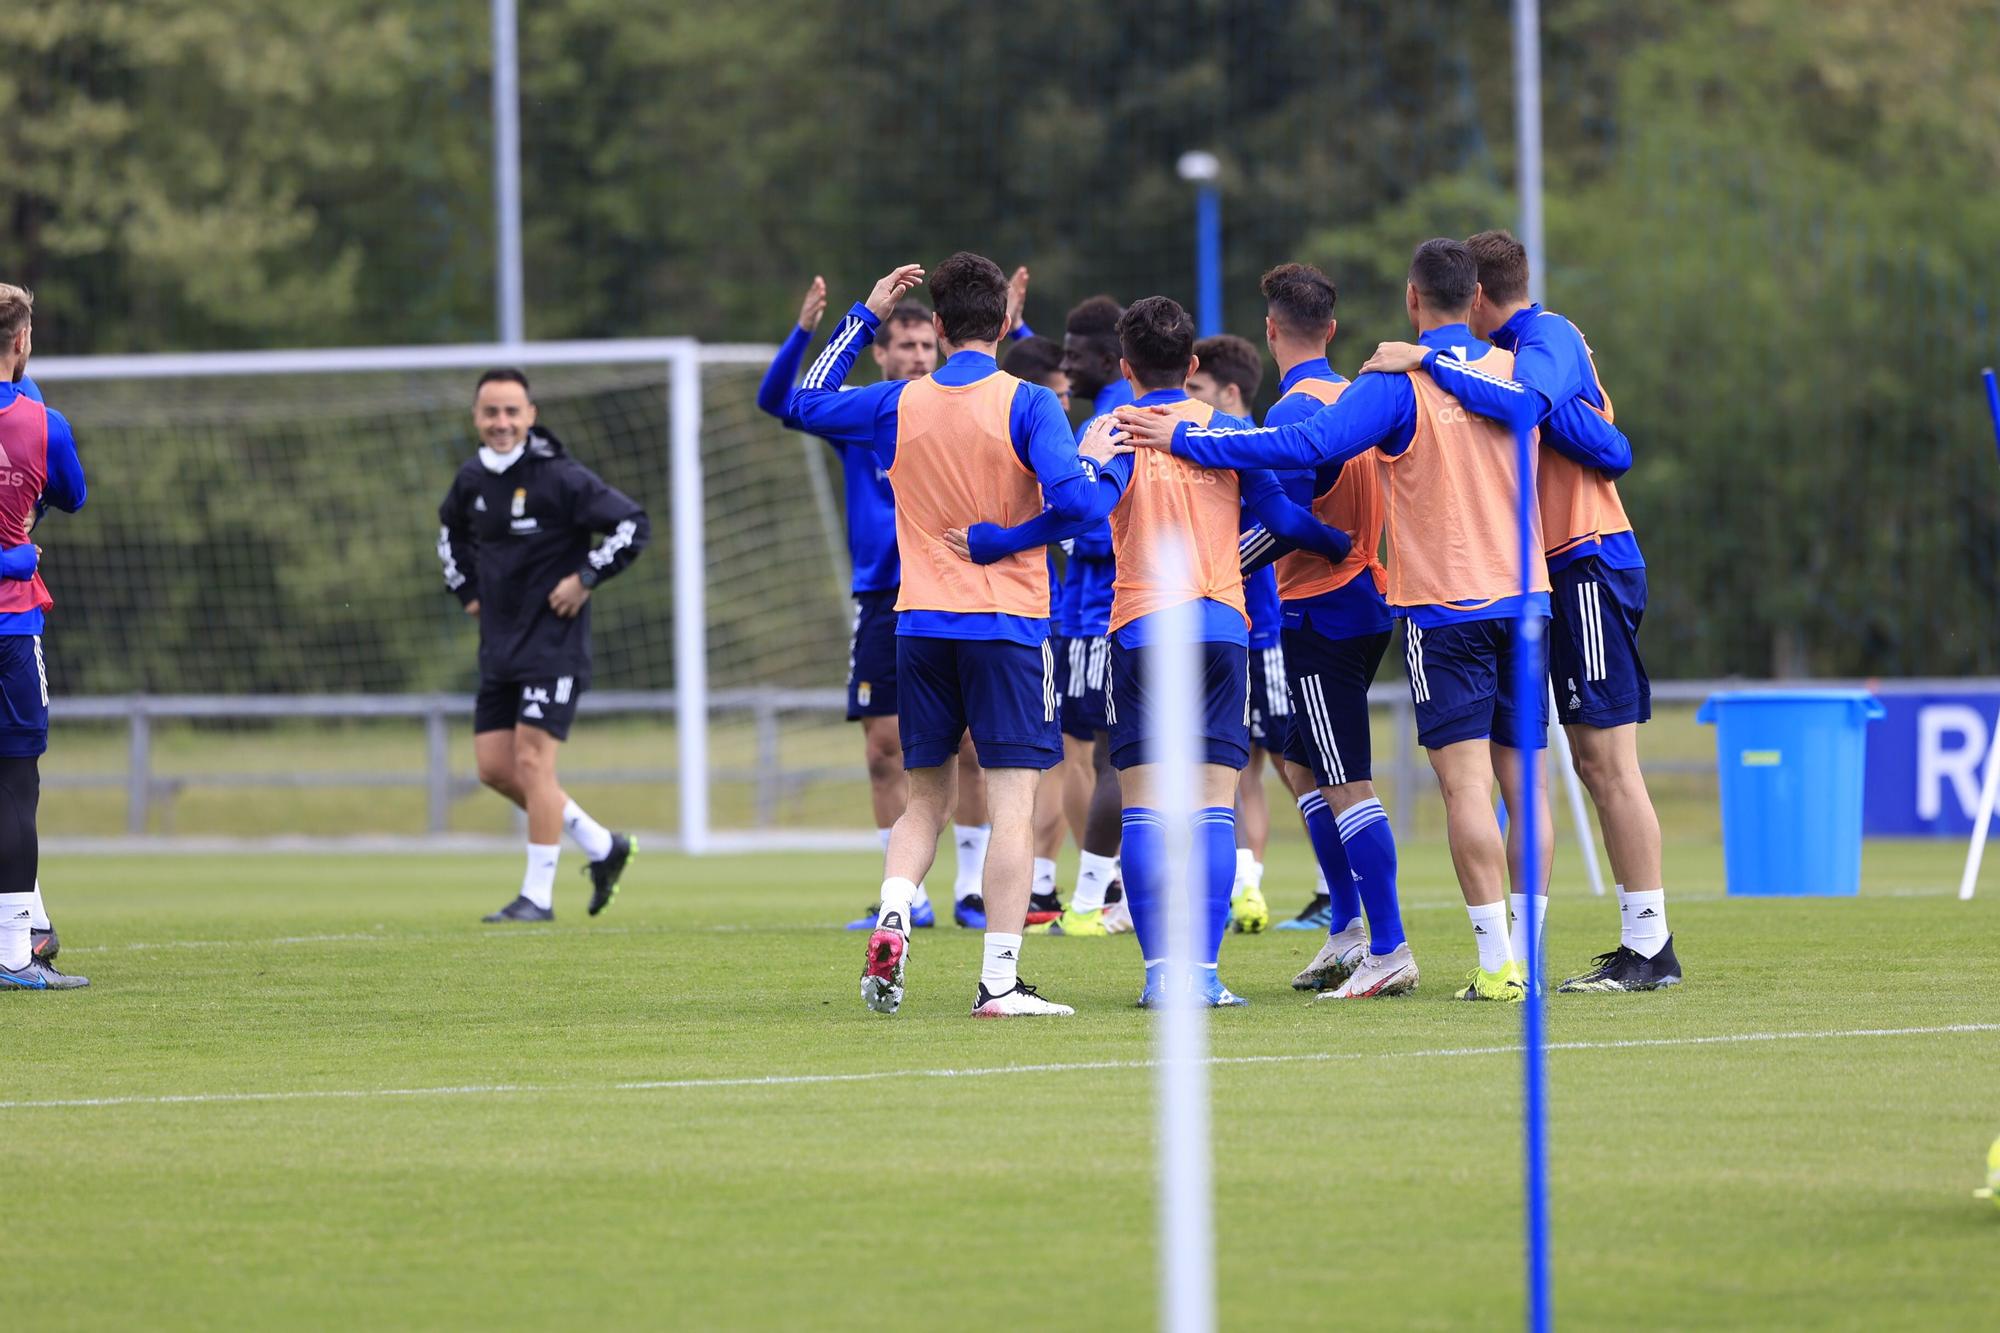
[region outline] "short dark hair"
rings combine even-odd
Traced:
[[[1062,349],[1060,344],[1051,339],[1036,334],[1015,341],[1007,350],[1001,367],[1010,374],[1027,382],[1046,385],[1050,376],[1060,371],[1062,363]]]
[[[1199,358],[1201,370],[1211,375],[1218,383],[1236,385],[1246,404],[1254,398],[1263,378],[1264,369],[1262,356],[1249,341],[1236,335],[1223,334],[1201,339],[1194,344],[1194,355]]]
[[[1126,312],[1114,297],[1101,294],[1087,298],[1068,313],[1065,325],[1065,333],[1094,344],[1108,355],[1117,355],[1121,332],[1121,318]]]
[[[532,392],[528,379],[521,369],[510,367],[499,367],[488,370],[481,375],[475,387],[475,397],[489,383],[501,382],[518,384],[532,402]]]
[[[1409,271],[1409,278],[1425,305],[1438,312],[1460,312],[1468,309],[1479,281],[1479,266],[1466,244],[1450,238],[1434,238],[1416,248]]]
[[[1261,291],[1267,301],[1269,314],[1287,333],[1308,338],[1321,336],[1334,317],[1337,295],[1335,284],[1323,271],[1312,265],[1294,262],[1279,265],[1265,273],[1261,281]]]
[[[1501,306],[1526,299],[1529,276],[1528,257],[1524,245],[1505,229],[1482,231],[1467,239],[1466,245],[1476,261],[1479,282],[1487,298]]]
[[[1007,303],[1007,278],[992,260],[969,252],[957,252],[941,263],[932,273],[928,285],[944,337],[954,344],[995,341],[1000,337],[1005,322]]]
[[[897,304],[877,328],[874,340],[876,347],[887,347],[893,336],[893,330],[896,326],[913,323],[930,324],[932,319],[932,311],[917,301],[904,299]]]
[[[1195,333],[1193,321],[1178,303],[1161,295],[1136,301],[1120,318],[1116,327],[1122,354],[1137,381],[1147,389],[1179,387],[1185,382],[1189,362],[1194,353]]]

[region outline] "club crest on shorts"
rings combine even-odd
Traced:
[[[872,697],[872,687],[870,682],[862,681],[857,684],[856,691],[856,696],[858,704],[864,707],[870,705]]]

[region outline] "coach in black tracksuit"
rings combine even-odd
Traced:
[[[641,506],[570,456],[555,437],[538,426],[526,378],[518,369],[489,370],[477,384],[474,416],[482,443],[477,455],[462,465],[440,509],[439,553],[447,587],[480,622],[480,688],[475,708],[475,748],[481,780],[526,810],[529,824],[528,865],[520,895],[488,921],[549,920],[553,914],[553,880],[562,832],[566,827],[591,861],[593,916],[608,903],[632,847],[629,838],[606,831],[565,795],[554,773],[557,745],[566,738],[590,675],[589,602],[595,588],[625,569],[647,544],[650,524]]]

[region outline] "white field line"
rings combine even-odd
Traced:
[[[568,928],[552,925],[512,926],[481,931],[445,932],[438,931],[404,932],[382,928],[375,931],[209,940],[136,941],[118,945],[63,946],[63,955],[186,949],[226,949],[356,942],[482,941],[549,938]],[[812,933],[839,929],[836,923],[784,925],[716,924],[684,927],[658,926],[587,926],[587,935],[722,934],[779,934]],[[1923,898],[1956,896],[1953,889],[1929,887],[1900,887],[1870,891],[1861,898]],[[1402,911],[1463,911],[1462,905],[1453,901],[1402,903]],[[1674,903],[1720,902],[1728,899],[1722,893],[1678,893],[1670,901]],[[1566,899],[1550,912],[1570,906]],[[1595,899],[1578,899],[1579,904],[1595,903]],[[1794,901],[1784,897],[1757,901]]]
[[[1161,1066],[1158,1060],[1140,1059],[954,1068],[910,1069],[838,1074],[832,1073],[634,1081],[592,1085],[530,1084],[489,1084],[402,1088],[229,1092],[0,1101],[0,1110],[21,1110],[377,1099],[528,1095],[565,1095],[848,1084],[913,1079],[957,1079],[1082,1072],[1152,1070]],[[1550,1051],[1607,1051],[2000,1032],[2000,1023],[1972,1023],[1916,1027],[1743,1033],[1702,1036],[1549,1043]],[[1519,1043],[1484,1046],[1381,1052],[1323,1052],[1243,1056],[1212,1056],[1201,1062],[1210,1067],[1309,1064],[1373,1060],[1440,1059],[1516,1055],[1523,1050]]]

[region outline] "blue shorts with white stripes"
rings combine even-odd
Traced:
[[[1516,749],[1541,749],[1547,745],[1548,697],[1546,688],[1535,691],[1536,707],[1533,718],[1523,720],[1512,705],[1515,653],[1522,650],[1512,617],[1450,623],[1426,629],[1407,619],[1405,652],[1420,744],[1430,750],[1464,741],[1486,739]]]
[[[981,768],[1053,768],[1062,758],[1054,654],[1047,640],[1033,647],[1006,640],[968,640],[899,636],[897,640],[901,737],[905,769],[936,768],[956,755],[967,730],[972,734]]]
[[[1552,622],[1549,651],[1550,675],[1555,688],[1557,717],[1562,724],[1608,728],[1650,720],[1650,681],[1638,651],[1637,635],[1647,602],[1646,570],[1609,568],[1593,555],[1552,572]]]
[[[1311,770],[1318,786],[1331,787],[1371,780],[1372,753],[1368,693],[1392,636],[1387,632],[1332,640],[1307,627],[1283,630],[1284,661],[1292,706],[1291,728],[1283,750],[1287,760]]]
[[[1235,643],[1203,642],[1197,645],[1201,656],[1196,740],[1201,762],[1241,770],[1248,763],[1250,702],[1247,648]],[[1163,719],[1155,680],[1158,647],[1127,648],[1113,637],[1111,651],[1110,731],[1112,767],[1120,770],[1155,761],[1152,748]]]
[[[1252,646],[1248,653],[1250,703],[1249,734],[1252,745],[1274,753],[1283,753],[1290,735],[1290,698],[1285,669],[1285,659],[1283,646],[1260,648]]]
[[[29,758],[46,752],[49,721],[49,699],[46,664],[40,635],[0,635],[0,758]]]
[[[1110,641],[1104,637],[1078,637],[1061,640],[1067,656],[1058,660],[1058,681],[1061,688],[1060,709],[1061,730],[1065,735],[1087,742],[1108,731],[1108,694],[1110,686]]]

